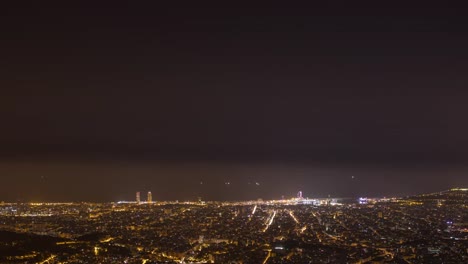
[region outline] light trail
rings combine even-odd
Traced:
[[[293,211],[289,211],[289,214],[298,225],[299,223],[298,219],[294,216]]]
[[[80,244],[85,242],[79,241],[65,241],[63,242],[56,242],[56,245],[61,245],[76,244]]]
[[[271,250],[269,250],[267,255],[262,264],[266,264],[268,261],[268,260],[271,256]]]
[[[41,262],[38,263],[41,264],[50,263],[50,261],[51,261],[57,256],[55,255],[51,255],[50,257]]]
[[[101,240],[100,242],[103,243],[107,243],[113,240],[115,238],[110,237],[109,238]]]
[[[264,223],[264,225],[268,225],[268,223],[272,215],[272,214],[270,209],[270,214],[266,219]]]
[[[274,219],[276,215],[276,210],[274,210],[269,222],[263,231],[264,232],[266,232],[269,227],[273,222]]]
[[[304,233],[304,232],[307,228],[307,226],[305,226],[301,229],[300,233]]]
[[[253,216],[255,214],[257,207],[257,205],[255,205],[251,214]]]

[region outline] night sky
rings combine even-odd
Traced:
[[[245,6],[159,5],[158,1],[146,6],[140,4],[73,6],[65,0],[64,6],[46,6],[43,1],[34,5],[4,6],[0,9],[0,178],[0,201],[104,201],[133,200],[136,191],[152,191],[155,200],[193,200],[199,197],[208,200],[268,199],[294,196],[300,189],[307,197],[404,195],[468,186],[468,9],[433,6],[404,7],[335,5],[331,6],[289,6],[281,5]]]

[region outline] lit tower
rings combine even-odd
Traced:
[[[149,191],[147,195],[147,201],[148,203],[152,203],[152,193]]]
[[[303,191],[299,191],[297,194],[297,199],[303,199],[302,192]]]
[[[140,196],[140,192],[136,192],[136,202],[139,203],[141,202]]]

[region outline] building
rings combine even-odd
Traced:
[[[302,191],[299,191],[297,194],[297,199],[303,199]]]
[[[140,192],[136,192],[136,202],[139,203],[141,202],[140,196]]]
[[[147,195],[147,201],[148,203],[152,203],[152,193],[149,191]]]

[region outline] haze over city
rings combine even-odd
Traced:
[[[0,21],[2,32],[1,50],[0,145],[0,201],[86,201],[105,202],[133,199],[136,191],[152,191],[155,200],[213,200],[276,199],[294,196],[300,189],[309,197],[402,196],[468,186],[467,174],[468,143],[466,71],[468,42],[466,10],[435,5],[399,8],[375,5],[359,8],[350,3],[339,5],[316,4],[306,8],[269,4],[265,6],[216,6],[202,7],[197,4],[174,6],[164,4],[140,5],[98,4],[69,6],[68,2],[52,6],[35,4],[3,7]]]

